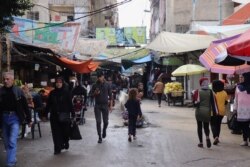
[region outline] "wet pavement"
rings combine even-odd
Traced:
[[[187,167],[250,167],[250,147],[245,147],[239,146],[242,140],[241,135],[232,135],[226,124],[222,124],[222,130],[220,139],[221,143],[217,146],[212,146],[210,149],[197,147],[198,141],[196,130],[196,122],[194,116],[194,108],[174,106],[169,106],[164,101],[161,108],[158,108],[157,101],[147,100],[143,100],[141,106],[144,113],[149,123],[146,127],[137,129],[137,139],[130,144],[127,140],[127,126],[124,126],[119,106],[116,106],[114,111],[110,115],[110,123],[107,131],[107,135],[102,144],[97,144],[97,139],[96,126],[93,112],[93,108],[89,108],[86,114],[86,124],[79,126],[84,140],[76,141],[70,141],[70,147],[68,151],[64,151],[59,155],[53,155],[53,145],[49,122],[41,122],[42,134],[42,138],[38,137],[37,130],[33,141],[30,136],[24,139],[19,139],[17,156],[18,160],[18,167],[97,167]],[[3,151],[3,144],[0,140],[0,167],[4,167],[5,154]]]

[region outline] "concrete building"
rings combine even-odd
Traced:
[[[28,19],[44,22],[48,22],[50,21],[49,16],[49,7],[48,3],[49,5],[49,0],[32,0],[32,2],[34,5],[34,7],[30,8],[32,9],[26,12],[26,13],[23,17]]]
[[[80,22],[82,26],[81,32],[81,36],[86,37],[95,37],[95,28],[98,27],[103,27],[107,26],[109,27],[116,26],[117,24],[118,17],[117,16],[117,9],[115,8],[99,13],[93,14],[91,13],[110,5],[116,3],[116,0],[104,0],[106,1],[98,0],[49,0],[50,18],[51,21],[56,21],[54,22],[63,21],[73,21]]]
[[[118,25],[118,8],[113,8],[109,10],[107,10],[99,14],[93,15],[93,22],[96,28],[97,27],[117,27]],[[93,9],[94,11],[105,7],[105,6],[109,6],[113,4],[117,3],[117,0],[95,0],[93,4]]]
[[[162,31],[176,32],[185,33],[192,29],[192,25],[196,23],[204,25],[219,25],[223,19],[231,15],[234,11],[234,4],[232,1],[224,0],[151,0],[151,11],[152,15],[151,26],[150,36],[152,41],[158,33]]]
[[[33,0],[34,7],[30,11],[25,12],[27,14],[22,17],[43,22],[56,22],[75,21],[81,23],[81,36],[86,37],[95,38],[95,27],[118,27],[118,15],[117,8],[108,9],[104,9],[105,7],[113,4],[117,3],[117,0]],[[98,13],[94,12],[103,8],[105,11]],[[92,11],[96,14],[92,14]]]

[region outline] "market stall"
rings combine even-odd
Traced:
[[[184,104],[184,95],[185,93],[182,87],[182,84],[178,82],[171,82],[173,83],[169,83],[165,84],[164,94],[166,95],[166,101],[170,107],[171,102],[175,107],[176,103],[180,103],[182,107]]]

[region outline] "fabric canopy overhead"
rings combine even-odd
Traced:
[[[60,55],[49,48],[43,47],[38,46],[24,43],[13,42],[15,49],[22,53],[25,52],[24,55],[27,51],[32,52],[36,53],[31,55],[38,56],[40,52],[41,53],[44,53],[43,54],[42,58],[46,59],[49,61],[54,63],[55,64],[66,67],[70,69],[75,72],[80,73],[89,73],[96,70],[98,68],[99,64],[99,62],[93,62],[92,59],[83,62],[75,61],[71,60],[65,57],[59,57],[55,55]]]
[[[250,17],[250,11],[249,13],[250,8],[250,4],[249,2],[246,4],[241,8],[235,12],[230,16],[225,19],[222,24],[225,25],[234,25],[243,24],[247,22]]]
[[[250,30],[249,30],[242,34],[230,44],[227,48],[227,53],[232,57],[233,57],[248,61],[249,63],[250,59]]]
[[[219,36],[222,38],[230,37],[236,35],[243,33],[248,30],[250,29],[250,24],[233,25],[217,26],[208,26],[197,24],[195,24],[194,27],[194,29],[201,31],[203,31],[207,33],[207,34],[211,34]]]
[[[57,57],[55,56],[56,60],[57,58],[61,63],[62,64],[66,67],[70,69],[75,72],[80,73],[89,73],[94,71],[98,68],[99,64],[98,62],[93,62],[92,59],[88,60],[89,61],[82,62],[71,60],[67,58],[63,57]]]
[[[90,55],[91,57],[98,56],[98,54],[102,52],[106,49],[107,45],[108,44],[106,40],[102,40],[92,39],[79,38],[76,44],[75,51],[78,52],[83,55]]]
[[[227,74],[242,74],[242,73],[250,71],[250,66],[245,64],[241,65],[236,65],[239,64],[239,63],[237,59],[231,59],[231,61],[230,61],[232,66],[226,66],[220,65],[215,63],[216,58],[220,57],[220,53],[221,54],[225,52],[227,47],[231,42],[239,37],[239,35],[216,41],[213,42],[199,58],[200,62],[209,70],[212,72],[216,73]],[[235,64],[235,65],[232,64],[236,63]]]
[[[127,59],[122,60],[122,66],[125,68],[123,69],[127,69],[131,67],[136,64],[140,64],[145,63],[151,61],[152,61],[152,57],[151,54],[148,55],[144,57],[136,60],[125,60]]]
[[[185,34],[176,33],[166,32],[161,32],[151,43],[146,46],[146,48],[158,51],[169,53],[178,53],[192,51],[203,49],[207,48],[210,44],[212,41],[216,40],[216,38],[208,35]]]
[[[242,4],[245,4],[249,3],[249,0],[231,0],[234,2]]]
[[[149,54],[149,50],[144,48],[129,49],[123,48],[111,48],[113,49],[107,48],[109,49],[105,49],[102,53],[99,54],[99,58],[100,56],[104,57],[108,57],[106,58],[109,59],[113,60],[117,58],[132,60],[138,59],[146,56]]]

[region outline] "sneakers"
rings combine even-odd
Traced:
[[[219,142],[219,141],[218,137],[216,137],[213,143],[213,145],[217,145]]]
[[[206,140],[207,148],[210,148],[211,146],[211,142],[209,138],[207,139]]]
[[[69,148],[69,143],[67,143],[69,142],[65,143],[63,148],[66,150],[70,149]]]
[[[55,150],[54,153],[54,155],[57,155],[61,153],[61,150]]]
[[[102,138],[105,138],[106,136],[106,132],[107,131],[103,130]]]
[[[138,138],[135,136],[133,136],[133,140],[136,140]]]
[[[129,142],[132,142],[132,140],[130,136],[128,139]]]
[[[99,138],[98,141],[98,143],[102,143],[102,138]]]
[[[198,146],[198,147],[203,148],[203,143],[199,143]]]
[[[240,145],[241,146],[248,146],[248,142],[247,141],[243,141]]]

